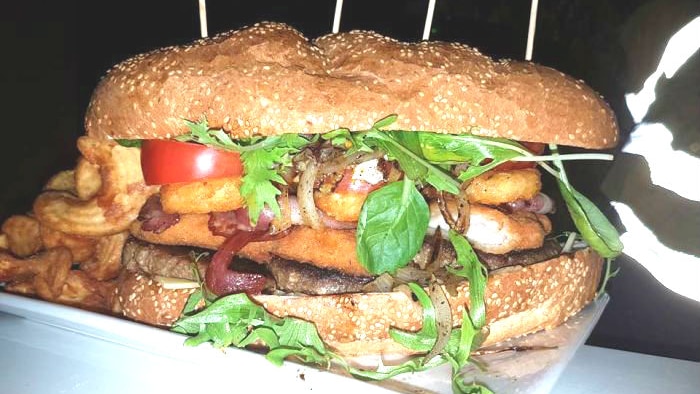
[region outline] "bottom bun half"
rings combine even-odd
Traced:
[[[580,310],[594,298],[602,270],[602,258],[590,249],[584,249],[525,267],[509,267],[491,273],[485,293],[487,320],[490,332],[483,346],[488,346],[507,339],[558,326]],[[407,355],[413,353],[390,338],[389,329],[393,327],[403,330],[416,331],[422,327],[422,308],[408,293],[398,291],[389,293],[360,293],[319,296],[292,296],[258,295],[251,298],[277,317],[292,316],[315,323],[323,341],[340,354],[347,356],[374,355]],[[140,274],[128,272],[122,276],[116,290],[115,311],[123,313],[126,317],[154,325],[171,326],[178,318],[192,289],[176,290],[165,289],[158,282]],[[458,285],[456,295],[448,295],[455,327],[460,326],[462,312],[469,301],[468,282]]]

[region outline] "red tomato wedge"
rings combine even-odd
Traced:
[[[160,185],[185,182],[191,182],[210,179],[241,176],[244,171],[239,153],[212,148],[204,145],[170,140],[146,140],[142,142],[141,153],[141,165],[146,185]]]
[[[528,162],[508,161],[494,168],[493,171],[507,171],[519,169],[532,168],[536,167],[536,162]],[[536,155],[540,155],[544,152],[545,146],[543,143],[525,142],[518,141],[518,143],[534,154]]]

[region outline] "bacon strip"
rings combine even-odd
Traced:
[[[180,215],[176,213],[172,214],[165,213],[163,210],[159,195],[152,195],[148,199],[139,212],[138,219],[143,222],[141,226],[143,230],[152,232],[159,234],[174,225],[178,223],[180,219]]]
[[[241,208],[236,210],[224,212],[214,212],[210,213],[208,225],[209,229],[214,235],[225,236],[227,237],[232,235],[237,231],[267,231],[274,217],[274,213],[267,208],[262,211],[254,228],[250,221],[247,208]]]

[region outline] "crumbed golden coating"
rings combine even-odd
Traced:
[[[15,255],[21,257],[27,257],[35,254],[44,246],[40,237],[41,227],[39,221],[32,217],[24,215],[14,215],[5,220],[1,227],[0,232],[5,235],[8,249]]]
[[[249,244],[241,250],[240,255],[254,260],[263,261],[269,260],[273,256],[278,256],[288,260],[306,262],[321,268],[327,268],[353,275],[366,276],[370,274],[359,262],[356,253],[355,231],[324,228],[317,230],[307,227],[300,226],[292,229],[287,236],[272,241],[253,243]]]
[[[71,251],[74,263],[81,263],[90,259],[95,254],[96,248],[99,238],[95,237],[88,237],[64,233],[50,228],[46,226],[41,226],[41,239],[45,248],[66,247]]]
[[[532,198],[540,192],[542,186],[539,171],[535,169],[517,169],[508,171],[490,171],[474,178],[466,189],[466,195],[470,202],[488,205],[498,205],[519,200],[528,200]]]
[[[70,270],[67,275],[61,289],[60,295],[50,301],[97,312],[106,313],[112,313],[112,300],[116,284],[114,281],[98,281],[88,276],[85,272],[77,270]],[[24,279],[7,283],[4,290],[10,293],[19,294],[29,296],[41,296],[37,288],[35,279]]]
[[[541,246],[547,234],[551,233],[551,221],[547,216],[525,211],[518,211],[508,214],[493,208],[476,204],[471,206],[470,223],[466,236],[472,246],[487,253],[504,254],[512,251],[536,248]]]
[[[88,200],[84,200],[70,191],[49,190],[42,193],[34,200],[33,213],[42,225],[67,234],[96,237],[114,234],[126,230],[137,217],[141,208],[149,197],[158,191],[158,187],[145,185],[140,162],[140,150],[121,146],[112,141],[84,136],[78,139],[78,147],[85,160],[98,166],[101,178],[98,192]],[[91,186],[84,189],[85,195],[95,192]],[[95,187],[95,180],[87,181],[92,176],[87,176],[85,181]]]
[[[394,128],[408,130],[429,130],[442,133],[465,133],[518,140],[597,148],[614,146],[617,141],[617,124],[612,112],[600,96],[583,83],[550,68],[527,62],[495,61],[475,49],[456,43],[435,42],[403,43],[372,32],[358,31],[326,35],[311,42],[294,29],[284,24],[267,22],[197,41],[189,45],[165,48],[131,58],[115,66],[96,88],[87,112],[85,123],[88,135],[98,138],[172,138],[187,131],[182,119],[197,120],[205,115],[211,127],[222,128],[235,137],[289,133],[321,133],[341,127],[357,130],[367,129],[376,121],[390,114],[400,115]]]
[[[327,215],[338,221],[351,222],[358,220],[362,206],[367,197],[367,194],[357,193],[345,193],[331,192],[325,193],[317,191],[314,195],[315,204],[317,208]]]
[[[322,229],[316,230],[307,227],[299,226],[291,228],[286,236],[271,241],[250,243],[243,248],[239,254],[244,257],[261,262],[268,262],[274,255],[291,260],[310,263],[322,268],[332,268],[349,274],[360,275],[367,275],[367,271],[360,265],[355,252],[355,233],[351,230]],[[131,234],[140,239],[157,244],[194,246],[212,249],[216,249],[225,241],[224,237],[213,235],[208,228],[208,215],[202,214],[189,214],[180,216],[180,221],[176,224],[159,234],[142,230],[138,221],[131,226]]]
[[[360,263],[356,253],[355,231],[324,228],[317,230],[302,225],[291,228],[286,236],[269,241],[249,243],[240,251],[239,255],[261,262],[268,262],[273,255],[290,260],[310,263],[322,268],[330,268],[354,275],[366,275],[367,271]],[[545,237],[551,230],[551,223],[546,216],[525,212],[506,214],[493,208],[476,205],[471,208],[471,225],[466,237],[474,246],[488,253],[506,253],[513,250],[536,248],[542,246]],[[159,234],[142,230],[140,221],[134,222],[131,227],[131,234],[140,239],[153,243],[169,245],[184,245],[215,249],[225,242],[225,237],[213,235],[208,226],[209,214],[182,214],[180,221]],[[436,210],[435,206],[431,203],[431,211]],[[444,229],[447,225],[440,225]]]
[[[224,178],[185,183],[170,184],[162,186],[160,190],[163,210],[168,213],[198,213],[221,212],[233,210],[240,208],[244,205],[244,201],[240,194],[241,178]]]

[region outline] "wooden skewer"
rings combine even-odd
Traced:
[[[206,12],[206,0],[198,0],[199,8],[200,30],[200,34],[202,38],[204,38],[208,37],[207,15]]]
[[[534,39],[536,27],[537,14],[538,4],[538,0],[531,0],[531,7],[529,23],[527,43],[525,56],[525,60],[530,61],[532,60],[532,56],[534,43]]]
[[[333,23],[332,28],[332,33],[336,34],[337,33],[339,32],[340,22],[343,4],[343,0],[336,0],[336,4]]]
[[[429,40],[430,36],[435,7],[436,3],[436,0],[429,0],[428,8],[426,16],[426,19],[424,27],[423,35],[422,40]]]

